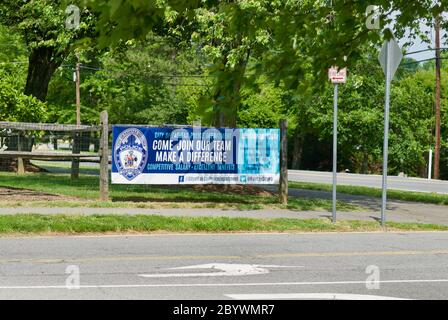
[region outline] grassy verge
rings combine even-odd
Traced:
[[[278,203],[277,197],[266,199],[263,197],[258,198],[253,196],[249,198],[241,199],[235,196],[231,202],[227,202],[223,199],[215,202],[213,199],[201,201],[195,201],[195,199],[183,200],[162,200],[158,199],[153,201],[149,198],[145,201],[134,202],[132,201],[105,201],[83,200],[85,201],[75,200],[29,201],[0,200],[0,207],[8,207],[12,208],[23,207],[37,207],[60,208],[66,207],[73,208],[85,207],[88,208],[129,208],[152,209],[180,209],[184,208],[195,209],[205,209],[244,210],[281,209],[286,209],[296,211],[323,211],[327,212],[331,211],[331,202],[326,200],[314,199],[305,199],[294,197],[289,197],[288,205],[282,205]],[[369,211],[369,209],[343,202],[338,200],[337,205],[338,211],[343,212],[362,212]]]
[[[39,192],[60,195],[74,198],[69,200],[31,201],[22,200],[18,201],[0,200],[0,206],[15,207],[19,206],[70,207],[108,207],[161,208],[222,208],[244,210],[250,210],[270,208],[279,209],[286,209],[302,211],[331,211],[331,200],[326,200],[291,197],[287,206],[278,204],[278,196],[258,196],[205,191],[198,191],[191,188],[169,187],[142,185],[110,185],[110,202],[97,202],[99,185],[97,176],[82,175],[79,179],[72,180],[69,175],[41,173],[33,173],[22,175],[18,175],[10,173],[0,173],[0,186],[28,189]],[[338,211],[355,211],[366,210],[358,206],[338,201]]]
[[[25,234],[74,234],[97,233],[124,233],[135,232],[139,233],[158,232],[284,232],[345,232],[368,231],[379,231],[383,230],[378,223],[366,221],[343,221],[333,224],[327,219],[311,219],[307,220],[293,219],[265,219],[243,218],[213,217],[174,217],[137,215],[133,216],[125,215],[93,215],[89,216],[75,215],[24,215],[0,215],[0,235]],[[391,230],[408,231],[448,231],[448,226],[396,223],[388,223],[387,228]]]
[[[413,192],[397,190],[388,190],[388,198],[391,199],[415,202],[435,204],[444,205],[448,205],[448,195],[432,193]],[[368,187],[339,185],[337,188],[337,192],[354,195],[362,195],[374,197],[381,197],[381,189]],[[332,191],[332,185],[330,184],[313,183],[303,182],[289,182],[289,187],[292,188],[323,191]]]
[[[71,163],[69,162],[44,161],[36,160],[31,161],[32,164],[48,171],[52,173],[64,173],[69,174],[71,171]],[[80,170],[81,174],[86,174],[99,175],[100,171],[99,164],[95,166],[86,165],[81,162],[80,165]]]

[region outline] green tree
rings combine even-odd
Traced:
[[[28,96],[22,93],[20,88],[18,88],[15,71],[19,72],[21,67],[13,66],[8,70],[0,69],[0,117],[1,121],[41,122],[44,122],[47,117],[47,112],[46,105],[34,97]]]
[[[123,43],[107,51],[98,52],[85,57],[87,63],[81,64],[81,115],[82,123],[98,123],[100,110],[109,110],[110,123],[165,124],[185,124],[188,120],[191,109],[196,107],[199,95],[208,87],[208,77],[202,75],[202,69],[194,51],[187,46],[183,47],[173,45],[172,40],[167,36],[163,37],[151,34],[144,40]],[[54,121],[66,123],[71,123],[75,122],[74,89],[71,77],[70,57],[67,62],[67,67],[60,68],[50,85],[48,101]]]
[[[361,57],[365,46],[378,44],[392,35],[387,31],[381,32],[366,28],[366,12],[369,2],[345,0],[337,1],[314,0],[304,1],[261,0],[217,1],[178,1],[174,0],[154,1],[87,1],[86,2],[101,13],[101,26],[113,26],[113,32],[100,29],[100,39],[104,42],[114,39],[128,39],[145,36],[150,30],[169,28],[173,30],[190,31],[193,38],[210,57],[212,62],[211,73],[217,77],[213,94],[203,104],[204,113],[212,115],[210,121],[215,124],[228,125],[235,124],[236,114],[241,102],[240,91],[244,87],[246,69],[250,57],[255,58],[259,62],[254,69],[261,74],[267,74],[270,78],[283,83],[289,89],[303,88],[301,82],[307,82],[308,86],[321,88],[326,76],[327,68],[334,64],[341,66],[354,66]],[[375,3],[381,8],[381,21],[383,26],[392,21],[394,12],[400,12],[395,24],[395,35],[400,38],[408,29],[413,34],[419,34],[421,19],[428,20],[446,10],[448,5],[445,1],[435,6],[432,1],[380,0]],[[313,77],[307,80],[307,74],[311,71]]]
[[[339,169],[348,169],[353,172],[368,173],[381,173],[384,115],[384,74],[375,60],[367,57],[350,70],[347,83],[340,86],[338,124],[338,131]],[[395,175],[402,171],[413,176],[426,176],[427,156],[432,140],[433,120],[433,114],[434,74],[419,69],[416,73],[410,73],[393,82],[391,97],[390,147],[389,154],[390,172]],[[305,131],[304,149],[315,149],[313,136],[318,139],[320,146],[316,149],[323,153],[319,158],[323,161],[327,160],[325,169],[329,169],[331,157],[332,136],[333,114],[333,86],[328,84],[324,94],[315,96],[302,115],[310,125],[298,129]]]
[[[29,53],[28,58],[29,62],[27,75],[27,79],[24,90],[25,95],[31,95],[42,101],[45,101],[48,90],[48,85],[54,73],[71,51],[73,43],[77,40],[85,37],[92,36],[92,27],[94,18],[86,9],[82,13],[82,17],[79,27],[72,29],[67,28],[66,23],[67,16],[65,12],[66,8],[61,0],[32,0],[28,1],[4,0],[0,4],[0,23],[19,33],[23,38]]]
[[[26,79],[26,65],[25,61],[27,56],[27,51],[22,39],[19,34],[13,32],[10,28],[0,25],[0,117],[0,121],[13,121],[36,122],[41,122],[47,120],[47,110],[46,105],[35,98],[23,94],[23,89]]]

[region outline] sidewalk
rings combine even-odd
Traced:
[[[239,217],[268,219],[275,218],[292,218],[301,219],[324,218],[331,219],[331,212],[323,211],[299,211],[275,209],[251,210],[234,210],[206,208],[187,209],[189,208],[163,209],[127,208],[99,208],[77,207],[24,207],[0,208],[0,215],[25,214],[65,214],[69,215],[82,214],[86,215],[103,214],[110,214],[133,215],[139,214],[150,215],[177,216],[184,216]],[[448,225],[448,206],[418,203],[395,200],[389,200],[387,206],[386,221]],[[338,194],[336,199],[365,208],[365,212],[337,212],[337,219],[344,220],[379,221],[381,208],[381,198],[354,195]],[[332,199],[331,192],[296,189],[289,188],[289,195],[294,196],[313,199]],[[277,187],[266,186],[265,189],[276,192]]]
[[[303,211],[299,212],[290,210],[246,210],[200,209],[151,209],[129,208],[86,208],[82,207],[74,208],[34,208],[19,207],[15,208],[0,208],[0,215],[19,214],[83,214],[87,215],[102,214],[117,214],[134,215],[138,214],[151,215],[176,216],[193,216],[197,217],[201,216],[222,217],[220,216],[233,217],[260,218],[264,219],[277,218],[292,218],[301,219],[324,218],[331,218],[331,212],[320,211]],[[444,206],[405,203],[389,202],[387,214],[387,221],[431,224],[448,225],[448,207]],[[365,212],[338,212],[337,217],[340,220],[349,220],[378,221],[380,216],[380,210],[374,210]]]

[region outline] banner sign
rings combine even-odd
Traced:
[[[278,184],[280,176],[280,129],[224,129],[195,127],[175,128],[163,127],[159,128],[138,126],[133,127],[113,126],[112,167],[112,183],[119,184]]]

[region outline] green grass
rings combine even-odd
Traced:
[[[448,205],[448,195],[433,193],[414,192],[397,190],[388,190],[388,198],[391,199],[407,201],[443,205]],[[355,195],[361,195],[375,197],[381,197],[382,193],[382,189],[367,187],[338,185],[336,190],[340,193]],[[323,191],[332,191],[332,185],[330,184],[313,183],[303,182],[289,182],[289,187],[292,188]]]
[[[71,164],[70,162],[44,161],[37,160],[33,160],[30,162],[34,165],[53,173],[67,173],[67,174],[71,172]],[[85,173],[86,174],[99,175],[100,171],[99,167],[99,163],[98,165],[94,167],[86,165],[84,165],[81,161],[80,166],[80,171]]]
[[[19,215],[0,215],[0,235],[29,234],[74,234],[97,233],[124,233],[135,232],[139,233],[158,232],[281,232],[344,232],[367,231],[383,231],[381,227],[377,222],[363,221],[341,221],[333,224],[327,219],[311,219],[307,220],[293,219],[264,219],[217,217],[174,217],[139,215],[91,215],[87,216],[79,215],[52,215],[23,214]],[[448,226],[396,223],[387,223],[387,229],[391,231],[448,231]]]
[[[99,194],[99,181],[97,176],[81,175],[79,179],[72,180],[69,175],[42,173],[28,173],[24,175],[19,175],[12,173],[0,173],[0,186],[28,189],[45,193],[67,196],[77,198],[72,200],[34,201],[0,201],[0,205],[7,206],[22,206],[79,207],[103,207],[172,208],[223,208],[243,210],[251,210],[267,208],[288,209],[302,211],[313,211],[318,210],[331,211],[331,200],[326,200],[291,197],[287,206],[278,204],[278,196],[261,196],[199,191],[186,187],[168,187],[144,185],[110,185],[110,197],[112,201],[106,202],[97,201]],[[358,206],[338,201],[338,211],[355,211],[366,210]]]

